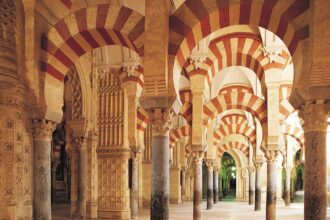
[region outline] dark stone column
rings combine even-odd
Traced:
[[[169,138],[169,134],[170,110],[161,108],[154,108],[148,111],[149,116],[152,126],[152,162],[151,166],[152,172],[151,203],[151,209],[150,220],[169,220],[169,165],[170,157]]]
[[[253,205],[255,197],[255,180],[254,175],[255,171],[254,167],[248,167],[249,177],[249,205]]]
[[[286,166],[285,168],[286,174],[285,176],[284,197],[285,204],[286,206],[290,206],[291,200],[290,188],[291,186],[291,175],[292,167],[290,166]]]
[[[219,177],[218,173],[219,171],[218,167],[215,166],[214,169],[214,194],[213,192],[214,198],[214,204],[218,203],[219,199]]]
[[[255,179],[255,211],[260,211],[261,209],[261,173],[262,161],[256,161],[255,162],[254,161],[256,170]]]
[[[273,151],[268,151],[266,152],[267,164],[267,189],[266,208],[266,219],[269,220],[275,220],[276,218],[276,192],[277,194],[276,188],[277,184],[276,179],[276,160],[278,152],[279,151],[275,151],[271,150]]]
[[[131,215],[131,219],[136,219],[138,215],[138,180],[139,182],[138,175],[138,161],[139,161],[138,157],[138,153],[133,152],[132,155],[131,160],[132,158],[132,184],[130,194],[130,201]]]
[[[213,159],[207,159],[206,162],[208,173],[207,190],[207,210],[208,210],[212,209],[213,205],[213,173]]]
[[[34,148],[34,178],[33,184],[34,188],[33,193],[33,201],[34,219],[39,220],[51,220],[51,155],[51,147],[52,133],[55,129],[55,123],[47,120],[32,120],[33,124]]]
[[[185,200],[185,189],[186,185],[185,187],[186,183],[186,168],[184,167],[182,167],[181,176],[182,181],[181,184],[181,196],[182,204]]]
[[[168,136],[153,136],[152,141],[152,180],[151,203],[151,220],[168,220],[169,210],[169,145]]]
[[[327,200],[326,177],[326,143],[327,121],[328,116],[323,103],[315,104],[307,103],[300,113],[304,121],[303,127],[305,136],[305,174],[304,213],[304,220],[325,220],[327,211]]]
[[[202,166],[203,152],[195,152],[193,153],[194,161],[194,185],[193,204],[193,220],[201,220],[202,218],[201,208],[202,200]]]

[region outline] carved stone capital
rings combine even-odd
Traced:
[[[75,142],[78,149],[78,150],[82,150],[86,149],[87,141],[87,136],[76,136],[78,137],[74,137],[74,142]]]
[[[302,107],[299,112],[299,116],[305,121],[302,125],[302,126],[305,132],[312,131],[321,131],[326,132],[328,124],[327,123],[327,119],[328,115],[326,111],[325,104],[321,101],[317,101],[313,102],[305,103]]]
[[[212,159],[206,159],[204,160],[206,165],[208,169],[212,169],[211,168],[213,169],[214,164],[214,160]]]
[[[247,167],[248,172],[250,175],[255,172],[255,167],[251,166],[252,167]]]
[[[198,164],[202,163],[202,161],[204,157],[204,152],[200,151],[194,151],[193,150],[192,155],[194,162],[194,164]]]
[[[130,154],[132,161],[138,162],[139,158],[141,155],[141,153],[140,152],[132,151],[131,152],[131,156]]]
[[[128,60],[122,63],[122,70],[125,75],[129,77],[131,76],[135,76],[135,72],[137,69],[140,63],[139,59],[131,59],[133,60]]]
[[[259,171],[261,168],[263,163],[264,162],[259,160],[257,161],[253,161],[255,166],[256,171]]]
[[[282,52],[283,51],[282,47],[268,46],[266,46],[262,48],[263,54],[264,57],[268,57],[269,59],[269,63],[279,62],[281,58]]]
[[[52,133],[54,132],[56,128],[56,124],[55,122],[44,119],[32,119],[33,135],[35,141],[51,141],[52,137]]]
[[[157,108],[151,108],[153,109],[148,109],[147,113],[148,113],[149,118],[152,125],[152,135],[155,136],[167,136],[170,129],[172,126],[171,121],[173,113],[172,113],[171,109]]]
[[[189,56],[190,63],[194,65],[195,70],[201,69],[203,65],[206,61],[207,55],[207,53],[199,52],[197,53],[192,53],[190,57]]]
[[[279,152],[278,150],[268,150],[265,152],[265,156],[266,158],[268,163],[275,163]]]

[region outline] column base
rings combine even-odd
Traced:
[[[86,215],[88,219],[96,219],[97,217],[97,203],[87,203],[86,208]]]
[[[126,220],[130,220],[131,218],[131,216],[130,211],[125,211],[117,210],[119,211],[113,210],[100,210],[99,208],[98,213],[98,219],[114,219],[119,220],[117,219]]]

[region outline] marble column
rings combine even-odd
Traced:
[[[290,185],[290,201],[293,202],[294,200],[295,189],[294,182],[295,172],[295,168],[294,166],[291,172]]]
[[[256,161],[255,164],[255,171],[256,169],[255,176],[255,211],[260,211],[261,209],[261,172],[262,162],[260,161]]]
[[[149,116],[151,120],[152,126],[152,173],[151,200],[151,210],[150,219],[169,220],[169,165],[170,157],[169,138],[169,134],[170,110],[158,108],[155,108],[151,111],[149,111]]]
[[[255,179],[254,175],[255,171],[254,167],[248,167],[249,177],[249,205],[253,205],[255,197]]]
[[[222,177],[220,174],[219,178],[220,176],[219,181],[219,200],[220,202],[223,198],[223,187],[222,189],[223,183]]]
[[[214,199],[214,204],[217,204],[219,200],[219,171],[218,167],[214,167],[214,189],[213,193]]]
[[[326,143],[327,121],[328,114],[325,109],[325,104],[316,102],[316,104],[308,103],[304,106],[300,114],[304,121],[303,127],[305,138],[305,168],[304,203],[304,220],[325,220],[327,211],[327,200],[326,177],[326,168],[327,164],[326,151]]]
[[[54,159],[53,164],[51,170],[51,187],[52,199],[52,203],[55,202],[56,202],[56,175],[57,166],[59,165],[59,161],[56,160],[56,162]]]
[[[138,175],[138,163],[139,165],[138,153],[133,152],[131,157],[132,161],[132,184],[130,194],[130,201],[131,215],[131,219],[136,219],[138,215],[138,180],[139,182]]]
[[[213,189],[214,191],[213,182],[213,160],[211,159],[207,159],[206,162],[208,174],[207,177],[208,178],[207,183],[207,210],[209,210],[213,208],[213,199],[214,201],[213,194]]]
[[[267,188],[266,209],[266,219],[269,220],[275,220],[276,218],[276,188],[277,184],[276,179],[276,162],[278,151],[272,150],[268,150],[270,151],[266,151],[267,165]]]
[[[183,167],[181,173],[181,181],[182,179],[181,186],[181,196],[182,204],[185,200],[185,196],[186,180],[186,169],[187,168]]]
[[[201,220],[202,218],[202,211],[201,213],[202,206],[201,208],[202,202],[202,162],[204,153],[202,152],[195,152],[193,153],[194,163],[194,182],[193,201],[193,220]]]
[[[285,204],[286,206],[290,206],[291,200],[291,193],[290,195],[291,189],[290,191],[291,183],[291,175],[292,167],[290,166],[286,166],[285,169],[286,174],[285,176],[284,197]]]
[[[86,210],[87,190],[87,150],[86,146],[87,138],[85,137],[76,137],[75,140],[76,145],[78,152],[78,200],[77,211],[78,212],[74,213],[74,216],[82,219],[86,219]]]
[[[39,120],[37,119],[32,120],[33,125],[34,147],[34,174],[33,183],[34,187],[33,194],[33,201],[34,219],[39,220],[51,220],[51,155],[51,146],[52,134],[55,129],[55,123],[44,119]]]

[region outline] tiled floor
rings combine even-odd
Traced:
[[[253,211],[253,206],[250,206],[245,203],[231,202],[221,202],[215,205],[212,210],[205,210],[206,204],[207,203],[203,202],[203,211],[202,215],[204,220],[244,220],[265,220],[265,206],[262,206],[262,211],[258,212]],[[303,220],[303,204],[299,203],[300,204],[294,203],[289,207],[285,207],[284,205],[277,205],[277,220]],[[192,219],[192,202],[187,202],[183,204],[174,205],[170,205],[170,220],[188,220]],[[53,207],[53,220],[64,220],[71,219],[69,213],[69,205],[61,205]],[[138,220],[149,220],[149,210],[145,209],[141,209],[139,212],[139,216]],[[328,209],[328,219],[330,220],[330,209]]]

